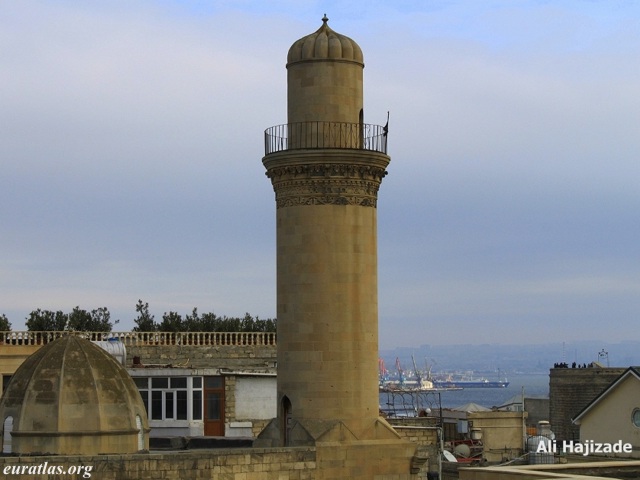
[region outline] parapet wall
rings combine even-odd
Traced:
[[[276,334],[272,332],[71,332],[65,331],[35,332],[24,331],[20,332],[0,332],[0,373],[12,374],[24,359],[44,345],[60,337],[68,335],[78,335],[93,341],[116,342],[125,346],[127,359],[125,366],[131,367],[134,357],[139,357],[141,363],[146,366],[153,365],[191,368],[254,369],[263,370],[275,367],[277,358]]]
[[[316,453],[314,448],[309,447],[262,449],[223,449],[144,454],[85,456],[44,456],[0,457],[0,471],[8,478],[12,478],[13,468],[26,469],[23,474],[16,474],[14,478],[36,478],[46,480],[52,480],[62,478],[93,478],[103,480],[171,480],[215,478],[234,480],[262,480],[268,478],[285,478],[289,480],[312,480],[316,478]],[[63,476],[58,473],[47,473],[47,469],[59,466],[66,472],[81,466],[83,474]],[[90,467],[91,472],[86,472],[85,467]]]
[[[557,440],[579,440],[579,426],[573,424],[572,419],[627,369],[623,368],[606,368],[594,367],[592,368],[554,368],[550,370],[550,389],[549,394],[550,400],[549,409],[551,428],[555,434]]]
[[[277,357],[277,346],[269,345],[133,345],[127,347],[127,367],[131,367],[134,358],[138,357],[142,365],[170,365],[174,367],[199,368],[243,369],[262,369],[274,368]]]

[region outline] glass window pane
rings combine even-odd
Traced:
[[[193,388],[202,388],[202,377],[193,377]]]
[[[165,392],[165,419],[173,419],[174,417],[174,396],[175,392],[169,391],[170,392]]]
[[[192,391],[193,396],[192,401],[193,405],[192,406],[192,410],[193,420],[202,420],[202,391]]]
[[[220,414],[221,398],[221,393],[208,393],[206,397],[207,419],[212,420],[220,420],[221,416]]]
[[[187,390],[181,390],[176,392],[176,420],[187,420]]]
[[[219,376],[215,377],[205,377],[205,387],[208,388],[222,388],[223,386],[223,378]]]
[[[170,380],[166,377],[160,377],[158,378],[152,378],[152,388],[156,389],[163,388],[168,388],[168,380]]]
[[[161,420],[163,411],[162,410],[162,391],[152,391],[151,419],[156,420]]]
[[[146,377],[133,377],[134,381],[136,385],[139,389],[148,389],[148,378]]]
[[[175,378],[171,378],[171,383],[170,381],[171,388],[176,389],[180,388],[185,389],[187,388],[187,378],[185,377],[173,377]]]
[[[140,390],[140,394],[143,402],[144,404],[145,410],[147,413],[147,419],[149,416],[149,395],[147,390]]]
[[[3,375],[2,378],[3,383],[2,384],[3,394],[6,389],[7,388],[12,377],[12,375]]]

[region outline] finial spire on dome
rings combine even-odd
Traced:
[[[322,25],[314,32],[294,42],[289,51],[287,57],[287,65],[300,61],[330,59],[337,59],[354,61],[363,65],[363,56],[360,48],[355,41],[348,37],[340,34],[332,30],[328,25],[329,19],[325,13],[322,19]]]

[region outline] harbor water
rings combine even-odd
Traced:
[[[475,403],[488,408],[501,406],[507,403],[516,396],[520,397],[524,391],[525,397],[548,397],[549,391],[549,373],[544,374],[513,374],[508,376],[509,384],[506,388],[470,388],[458,390],[448,390],[439,392],[439,396],[442,408],[455,408],[468,403]],[[380,393],[380,406],[384,409],[388,400],[386,393]]]

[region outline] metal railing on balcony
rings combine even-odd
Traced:
[[[244,345],[265,346],[276,346],[276,332],[270,332],[89,332],[67,331],[5,331],[0,333],[0,345],[13,346],[21,346],[44,345],[66,335],[77,335],[92,341],[119,341],[128,346],[161,345],[173,345],[230,346]]]
[[[382,126],[369,124],[336,122],[325,122],[311,121],[279,125],[268,128],[265,132],[265,155],[288,150],[301,149],[326,149],[330,148],[347,149],[359,149],[387,153],[387,128]]]

